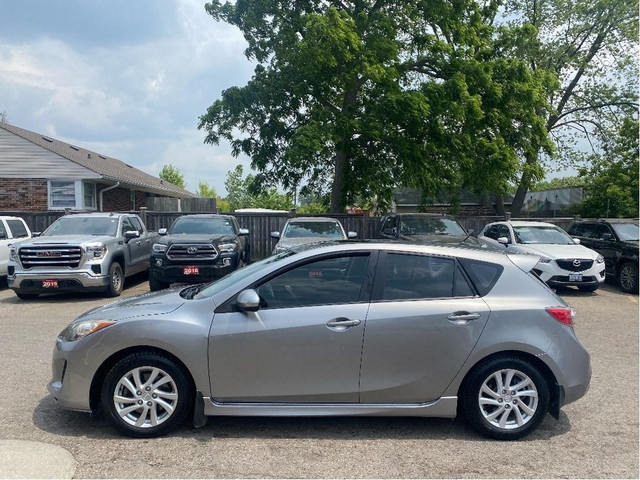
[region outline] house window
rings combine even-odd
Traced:
[[[90,210],[95,210],[97,203],[96,184],[91,182],[76,181],[68,180],[53,180],[48,182],[49,190],[49,208],[53,210],[69,208],[79,210],[85,209]]]

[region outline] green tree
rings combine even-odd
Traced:
[[[560,188],[567,187],[579,187],[584,186],[585,182],[584,178],[577,176],[569,176],[563,177],[556,178],[546,181],[542,181],[535,184],[531,189],[531,191],[537,191]]]
[[[180,170],[171,164],[163,165],[163,167],[158,177],[168,182],[181,188],[185,187],[184,175],[180,171]]]
[[[637,96],[638,0],[506,0],[506,13],[500,17],[506,19],[504,27],[517,34],[512,42],[505,44],[504,56],[525,60],[533,71],[556,72],[560,82],[558,90],[547,90],[547,100],[552,109],[545,113],[539,112],[545,119],[545,126],[555,144],[556,156],[550,159],[561,168],[582,159],[578,143],[595,142],[612,128],[620,128],[620,116],[638,109]],[[522,156],[517,190],[512,205],[512,216],[520,213],[528,189],[543,177],[545,160],[549,163],[548,151],[540,150]]]
[[[605,144],[603,154],[595,156],[590,167],[581,169],[580,175],[584,180],[588,195],[582,205],[581,216],[591,218],[602,217],[635,218],[639,217],[639,179],[640,175],[639,162],[640,154],[638,136],[640,126],[637,119],[626,118],[617,134],[612,135],[610,141]]]
[[[239,0],[235,2],[211,1],[205,8],[213,18],[239,27],[248,43],[246,57],[259,62],[247,86],[228,88],[200,119],[199,127],[207,131],[206,142],[216,144],[223,139],[230,140],[235,155],[248,154],[259,173],[254,181],[261,185],[281,185],[288,191],[301,185],[318,194],[330,193],[330,211],[337,212],[356,200],[389,206],[394,186],[404,185],[420,188],[425,199],[435,198],[442,189],[454,194],[464,187],[479,192],[504,193],[510,181],[515,181],[519,158],[550,149],[542,116],[549,90],[554,87],[555,75],[543,70],[532,71],[524,60],[504,57],[501,44],[510,33],[506,27],[499,33],[490,24],[498,8],[498,2],[433,0],[413,2],[300,0],[295,2]]]
[[[252,183],[252,176],[247,176],[247,178],[243,178],[243,169],[242,165],[237,165],[234,169],[227,172],[227,176],[225,182],[225,188],[227,192],[226,200],[228,203],[229,211],[234,211],[241,208],[248,208],[252,206],[253,196],[249,191]]]
[[[209,185],[207,181],[199,181],[197,195],[203,198],[218,198],[215,188]]]

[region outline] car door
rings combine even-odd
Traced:
[[[473,349],[489,317],[489,309],[483,300],[474,293],[464,273],[453,258],[390,252],[382,255],[379,261],[372,300],[367,319],[362,362],[360,399],[362,403],[421,403],[439,398],[458,372]]]
[[[361,252],[356,254],[326,256],[303,262],[256,283],[255,288],[261,298],[261,308],[256,312],[242,312],[232,309],[233,298],[218,309],[213,319],[210,337],[209,360],[212,397],[218,402],[271,402],[316,403],[331,402],[358,403],[359,375],[363,336],[371,289],[371,252]]]
[[[130,264],[127,270],[127,275],[143,270],[148,266],[151,246],[151,240],[147,237],[141,237],[132,239],[126,242],[126,247],[129,251],[130,257]],[[124,237],[125,233],[129,231],[137,231],[141,236],[144,231],[142,226],[135,217],[123,217],[122,224],[122,236]]]
[[[9,237],[9,232],[4,222],[4,220],[0,219],[0,276],[3,276],[7,274],[7,266],[9,254],[9,249],[8,245],[13,241]]]

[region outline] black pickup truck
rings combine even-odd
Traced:
[[[248,230],[239,228],[236,218],[228,215],[197,214],[182,216],[176,219],[169,229],[159,229],[161,239],[153,245],[150,260],[149,286],[152,292],[168,287],[171,283],[198,283],[217,279],[236,269],[250,261],[249,243],[247,240]]]

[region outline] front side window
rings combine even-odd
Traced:
[[[12,233],[13,238],[17,238],[28,237],[29,235],[26,228],[22,221],[18,220],[7,220],[8,226]]]
[[[405,300],[414,300],[436,298],[447,298],[457,296],[473,296],[472,291],[453,259],[449,258],[427,256],[423,255],[397,254],[387,254],[386,264],[380,274],[383,278],[380,297],[382,301]]]
[[[135,228],[129,217],[124,217],[122,223],[122,234],[124,235],[126,232],[131,231],[137,231],[137,230],[136,226]]]
[[[354,303],[359,301],[360,295],[368,264],[369,254],[334,257],[311,262],[291,269],[260,285],[256,289],[263,303],[263,308],[284,308],[335,304]]]

